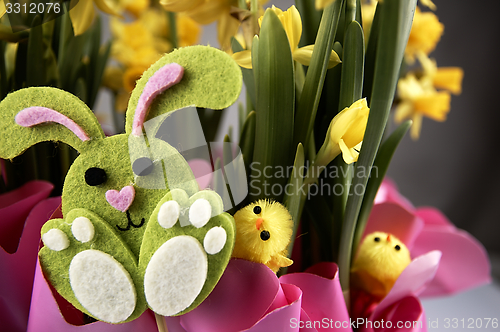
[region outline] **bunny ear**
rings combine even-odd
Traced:
[[[60,141],[66,143],[81,152],[87,145],[85,143],[95,138],[105,138],[102,130],[96,118],[91,111],[82,101],[72,94],[55,88],[43,87],[34,87],[16,91],[8,95],[0,104],[0,153],[0,157],[11,159],[25,151],[29,147],[39,142],[46,141]]]
[[[140,135],[142,131],[142,124],[147,120],[168,112],[193,105],[199,107],[214,109],[223,109],[234,103],[240,94],[242,83],[241,70],[231,57],[222,51],[206,46],[193,46],[178,49],[166,55],[150,67],[138,81],[129,101],[126,117],[126,132],[136,135]],[[179,69],[183,67],[183,72]]]

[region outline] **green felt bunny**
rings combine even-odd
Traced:
[[[63,219],[52,219],[45,223],[41,232],[44,245],[38,255],[45,275],[58,292],[78,309],[97,319],[111,323],[123,323],[139,317],[148,306],[159,315],[174,316],[190,311],[206,298],[220,278],[230,258],[234,243],[235,229],[233,217],[224,212],[220,195],[210,190],[200,190],[187,162],[175,148],[154,134],[162,123],[188,106],[222,109],[234,103],[241,90],[241,71],[231,58],[221,51],[206,46],[195,46],[179,49],[166,55],[148,69],[137,83],[130,99],[126,115],[126,133],[106,138],[95,116],[82,101],[67,92],[47,87],[28,88],[11,93],[0,104],[0,157],[11,159],[40,141],[59,141],[69,144],[80,153],[66,176],[62,196]]]

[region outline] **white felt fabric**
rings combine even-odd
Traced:
[[[69,244],[69,240],[66,234],[60,230],[58,229],[52,229],[42,235],[42,240],[45,246],[54,251],[60,251],[65,249],[68,248]]]
[[[180,205],[175,201],[171,200],[164,203],[161,206],[157,216],[158,222],[162,227],[167,229],[172,227],[176,223],[179,218],[180,212]]]
[[[206,254],[198,240],[191,236],[183,235],[172,238],[164,243],[153,255],[145,271],[144,282],[146,300],[153,311],[161,315],[170,316],[177,314],[191,305],[200,292],[207,278],[208,263]]]
[[[85,309],[86,309],[94,316],[100,320],[111,323],[118,323],[126,320],[134,311],[136,304],[136,291],[130,276],[123,266],[110,255],[100,251],[91,249],[83,251],[74,256],[70,264],[69,273],[70,284],[77,299]]]
[[[95,232],[94,227],[90,220],[88,218],[84,217],[79,217],[75,219],[74,220],[71,227],[71,229],[74,237],[79,241],[83,243],[89,242],[93,239]]]
[[[211,217],[211,205],[206,199],[200,198],[195,201],[191,206],[189,210],[189,220],[191,224],[197,228],[201,228],[208,222]]]
[[[214,227],[209,230],[205,236],[204,241],[204,248],[207,253],[213,255],[219,253],[223,248],[225,244],[227,239],[227,235],[225,230],[221,227]]]

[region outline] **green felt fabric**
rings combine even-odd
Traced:
[[[31,87],[33,88],[22,89],[9,94],[0,104],[0,149],[0,157],[6,159],[11,159],[17,156],[36,143],[44,141],[60,141],[68,144],[77,150],[81,152],[85,150],[93,140],[103,138],[104,134],[96,118],[88,107],[77,97],[69,93],[59,89],[47,87]],[[91,140],[83,143],[73,132],[62,125],[54,123],[50,123],[29,128],[22,127],[15,122],[15,116],[22,110],[32,106],[40,106],[49,108],[67,116],[78,124],[87,133]]]
[[[151,106],[146,120],[161,114],[192,105],[199,107],[215,109],[223,109],[234,103],[240,94],[242,83],[241,70],[231,57],[222,51],[206,46],[192,46],[178,49],[166,55],[148,69],[138,81],[129,101],[126,119],[126,132],[131,133],[134,114],[140,96],[149,78],[160,68],[167,64],[175,62],[184,67],[184,75],[181,82],[166,90],[161,96],[157,97]]]
[[[143,241],[139,261],[139,271],[144,276],[147,265],[155,252],[161,245],[171,238],[181,235],[187,235],[195,237],[202,246],[205,235],[212,227],[219,226],[223,227],[227,235],[227,241],[224,247],[218,254],[214,255],[207,254],[208,264],[207,279],[200,293],[193,303],[183,311],[178,314],[180,315],[186,313],[197,307],[211,292],[222,275],[231,257],[235,239],[235,223],[233,217],[227,213],[223,213],[211,218],[205,226],[198,228],[191,225],[182,227],[178,221],[172,228],[166,229],[161,226],[156,219],[160,208],[163,203],[172,199],[172,193],[168,193],[159,203],[153,213],[145,231],[144,238],[148,240]],[[212,191],[204,191],[202,196],[211,202],[221,200],[216,198],[217,194]],[[187,196],[185,195],[180,195],[177,191],[176,197]],[[211,194],[213,198],[208,197]]]

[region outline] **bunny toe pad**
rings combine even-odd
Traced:
[[[207,297],[221,276],[230,258],[234,243],[234,222],[230,215],[223,213],[221,199],[216,193],[209,191],[201,191],[190,197],[183,191],[179,189],[174,189],[163,198],[158,204],[152,215],[145,232],[139,262],[139,269],[144,271],[144,289],[147,302],[150,308],[157,313],[166,316],[172,316],[184,313],[195,307]]]

